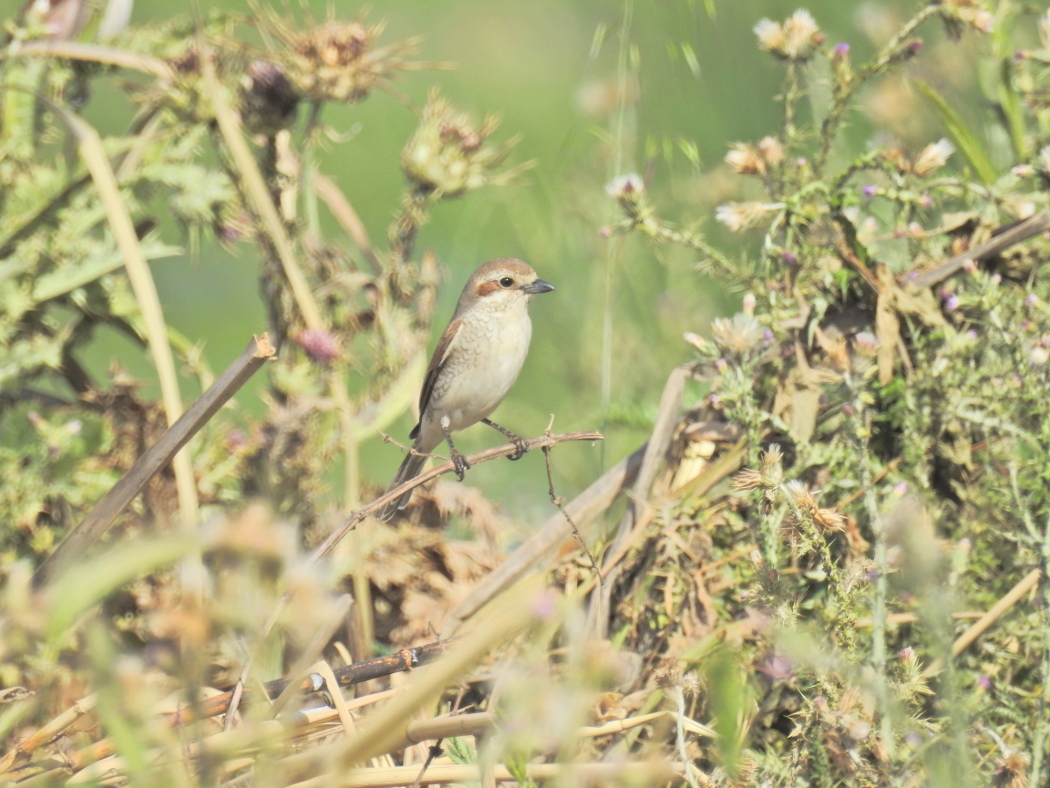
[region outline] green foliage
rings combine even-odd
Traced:
[[[1048,599],[1050,401],[1046,400],[1050,287],[1040,267],[1050,253],[1044,231],[1020,247],[972,260],[920,288],[911,283],[924,270],[1048,209],[1045,150],[1032,161],[1022,157],[1046,144],[1045,107],[1031,87],[1050,78],[1040,54],[1017,59],[999,32],[999,80],[986,97],[1002,129],[972,129],[948,100],[923,81],[911,80],[935,110],[952,141],[932,142],[914,154],[885,136],[858,153],[844,144],[841,131],[862,89],[920,55],[920,27],[939,17],[951,39],[992,29],[992,15],[978,3],[944,2],[923,7],[867,64],[854,64],[849,46],[830,44],[806,11],[755,26],[760,44],[785,68],[783,127],[757,143],[734,143],[725,163],[737,174],[755,180],[764,196],[721,206],[715,215],[732,233],[762,228],[761,253],[748,267],[723,272],[750,285],[741,313],[714,321],[710,338],[686,336],[699,352],[695,373],[715,381],[698,418],[723,420],[740,428],[749,457],[734,486],[753,491],[722,517],[738,536],[755,540],[754,573],[738,573],[734,582],[750,588],[731,609],[765,617],[772,632],[755,640],[754,665],[771,679],[751,731],[752,774],[790,785],[946,784],[967,781],[991,743],[1002,755],[982,776],[1002,780],[1012,769],[1045,781],[1048,725],[1016,726],[1019,702],[1031,719],[1045,719],[1047,675],[989,644],[981,655],[953,656],[954,610],[988,609],[1034,567],[1042,570],[1041,598]],[[625,215],[613,231],[635,231],[702,250],[706,241],[661,219],[648,191],[637,176],[624,176],[608,187]],[[1013,639],[1045,655],[1050,618],[1034,612],[991,640]],[[1017,695],[1007,704],[974,703],[960,687],[987,684],[989,672],[1011,676]],[[1001,5],[995,28],[1032,33],[1036,18],[1013,4]],[[983,140],[998,132],[1012,140],[1013,168],[997,167]],[[830,72],[830,101],[806,120],[802,106]],[[890,616],[908,611],[919,615],[915,627],[891,627]],[[956,147],[971,172],[950,170],[950,158]],[[705,501],[686,499],[682,509],[702,518]],[[733,267],[729,256],[713,251],[716,270]],[[873,621],[871,639],[856,630],[866,615]],[[1038,19],[1043,47],[1050,47],[1046,17]],[[784,737],[774,707],[792,718]]]
[[[687,762],[715,786],[1045,784],[1050,733],[1050,399],[1050,289],[1040,267],[1050,253],[1045,231],[917,286],[937,265],[1050,208],[1050,147],[1044,88],[1050,77],[1050,18],[1004,2],[994,17],[980,2],[944,0],[922,6],[865,62],[829,40],[806,11],[755,26],[759,45],[783,72],[781,125],[757,142],[733,143],[722,174],[742,176],[741,197],[714,210],[724,234],[710,242],[693,219],[662,219],[661,193],[636,174],[619,176],[606,189],[622,214],[601,235],[639,234],[698,256],[698,270],[746,293],[739,314],[714,321],[707,337],[688,333],[698,400],[675,429],[666,470],[633,485],[623,538],[597,560],[623,563],[599,581],[570,555],[556,566],[570,600],[582,589],[603,599],[587,619],[541,598],[530,603],[547,634],[521,640],[486,702],[499,698],[507,765],[522,786],[536,758]],[[331,577],[298,555],[363,499],[360,444],[410,410],[423,373],[439,275],[436,255],[415,253],[421,230],[444,200],[512,180],[526,165],[506,166],[514,141],[495,142],[495,119],[477,123],[432,91],[402,149],[399,198],[383,244],[376,244],[319,166],[326,105],[361,103],[415,63],[416,40],[385,43],[381,26],[330,18],[301,24],[257,8],[251,25],[228,15],[127,30],[112,48],[64,51],[61,39],[25,53],[45,32],[35,10],[15,24],[0,69],[0,514],[0,567],[5,575],[0,681],[34,688],[0,715],[11,767],[23,778],[53,768],[51,761],[13,746],[27,724],[37,731],[92,690],[93,718],[122,762],[106,777],[135,784],[186,784],[187,742],[202,746],[206,733],[157,721],[161,696],[176,688],[181,709],[198,707],[202,686],[233,686],[249,653],[259,673],[283,673],[289,654],[323,650],[312,640],[347,623],[330,598]],[[208,235],[251,252],[279,359],[267,369],[261,416],[220,412],[187,448],[207,530],[202,539],[150,535],[178,517],[179,479],[162,472],[120,521],[121,538],[34,595],[28,574],[163,431],[171,415],[120,368],[89,372],[82,358],[99,328],[117,330],[146,355],[150,310],[129,285],[111,214],[68,129],[83,101],[132,62],[153,80],[129,89],[140,114],[102,142],[145,260],[161,259]],[[462,598],[503,556],[447,540],[434,528],[457,516],[493,543],[503,521],[479,495],[436,486],[398,527],[370,530],[334,564],[356,595],[350,637],[360,649],[427,636],[450,598]],[[919,63],[937,20],[950,40],[994,33],[984,96],[995,117],[978,124],[930,81],[909,80],[932,108],[946,139],[899,142],[880,134],[861,150],[845,132],[870,92]],[[293,784],[312,763],[306,739],[332,735],[320,725],[296,741],[264,733],[260,716],[195,760],[201,785],[250,777],[240,757],[294,755],[280,784]],[[987,610],[1031,576],[1040,605],[1013,598],[1009,626],[985,632],[978,647],[955,647],[967,621],[955,613]],[[701,142],[662,132],[645,136],[645,153],[672,164],[680,151],[694,177],[703,180]],[[606,424],[647,430],[663,416],[650,402],[609,398]],[[581,726],[650,711],[666,711],[631,734],[582,744]],[[627,31],[634,5],[626,3],[620,49],[622,126],[628,74],[642,67]],[[204,386],[214,377],[193,344],[169,329],[167,338]],[[69,767],[81,773],[94,756],[86,733],[71,732]],[[463,737],[447,743],[455,763],[482,762]],[[350,238],[324,236],[317,216],[323,204]],[[723,250],[726,234],[754,232],[755,248]],[[713,745],[684,735],[704,718],[719,734]],[[668,45],[697,76],[698,48]],[[1012,36],[1042,45],[1015,57]],[[248,506],[263,497],[281,522]],[[475,681],[458,700],[488,692]],[[731,490],[719,481],[742,463]]]

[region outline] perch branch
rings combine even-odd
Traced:
[[[325,556],[364,519],[388,503],[397,499],[404,493],[421,485],[438,476],[456,470],[453,462],[447,461],[388,491],[367,505],[352,513],[310,556],[310,563],[315,563]],[[594,431],[583,431],[560,434],[548,434],[527,440],[528,450],[549,448],[560,443],[572,441],[596,441],[603,440],[601,433]],[[467,457],[467,461],[470,466],[515,454],[519,451],[514,444],[510,443],[478,452]]]

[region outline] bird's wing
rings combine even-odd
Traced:
[[[461,319],[455,319],[448,326],[442,335],[434,351],[428,368],[420,395],[419,404],[420,421],[426,412],[437,379],[441,369],[454,347],[459,334],[459,330],[462,323]]]

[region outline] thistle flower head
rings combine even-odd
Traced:
[[[322,365],[330,364],[340,356],[340,350],[337,338],[328,330],[309,328],[302,331],[295,337],[295,341],[302,347],[311,360]]]
[[[366,97],[372,89],[380,85],[396,71],[409,65],[402,57],[415,51],[416,41],[408,40],[377,48],[374,43],[382,31],[382,25],[367,26],[361,21],[348,21],[331,18],[304,32],[274,15],[260,20],[263,26],[287,44],[287,50],[280,53],[288,78],[301,95],[312,101],[357,102]]]
[[[726,154],[724,161],[732,168],[735,173],[743,175],[764,175],[766,171],[766,163],[756,146],[750,143],[732,143],[730,152]]]
[[[605,188],[606,194],[614,199],[619,200],[641,193],[645,190],[645,185],[643,179],[638,175],[634,173],[628,173],[614,178]]]
[[[772,501],[780,487],[783,476],[782,460],[783,456],[779,445],[774,443],[769,446],[763,453],[759,470],[744,468],[733,478],[732,487],[736,490],[750,490],[762,488],[766,490],[768,500]]]
[[[880,344],[879,340],[873,333],[866,332],[858,332],[854,337],[854,346],[858,354],[865,357],[872,358],[876,356],[878,352]]]
[[[948,37],[954,41],[958,41],[961,37],[963,30],[968,27],[976,31],[984,33],[991,33],[994,26],[994,18],[991,12],[978,0],[940,0],[940,14]]]
[[[242,120],[248,132],[272,135],[292,124],[295,120],[300,97],[280,64],[265,60],[254,60],[241,80],[240,91]]]
[[[761,19],[754,28],[761,49],[768,51],[780,59],[795,61],[805,61],[813,55],[816,47],[823,40],[818,26],[810,13],[803,9],[799,9],[781,24],[766,18]]]
[[[732,319],[718,318],[712,322],[712,332],[714,341],[724,352],[732,354],[743,354],[757,346],[763,337],[763,327],[753,315],[746,312],[735,314]]]
[[[923,148],[916,157],[912,165],[912,170],[916,175],[923,176],[930,174],[944,165],[955,149],[947,139],[943,138],[937,142],[932,143]]]
[[[784,485],[785,491],[798,511],[804,516],[810,518],[815,526],[824,532],[835,532],[843,530],[846,524],[846,518],[834,509],[820,508],[816,498],[805,483],[799,480],[791,480]]]
[[[767,214],[777,209],[778,205],[767,204],[759,202],[731,202],[716,208],[716,220],[722,223],[733,232],[737,232],[754,227],[761,223]]]
[[[777,138],[770,136],[766,136],[759,141],[757,145],[759,152],[768,165],[775,167],[784,159],[784,151],[783,146]]]
[[[446,197],[456,197],[486,184],[504,182],[512,178],[516,169],[496,174],[495,169],[505,160],[516,139],[500,145],[485,144],[498,125],[498,119],[489,116],[480,127],[476,127],[467,116],[456,111],[448,101],[433,92],[424,110],[421,122],[402,152],[402,166],[410,180],[426,191],[435,191]]]

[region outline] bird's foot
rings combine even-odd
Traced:
[[[529,445],[527,440],[515,434],[512,433],[507,436],[516,449],[515,453],[509,456],[508,459],[512,461],[516,461],[522,458],[523,455],[529,451]]]
[[[459,481],[463,482],[465,471],[471,467],[462,453],[458,449],[452,448],[451,453],[451,460],[453,463]]]

